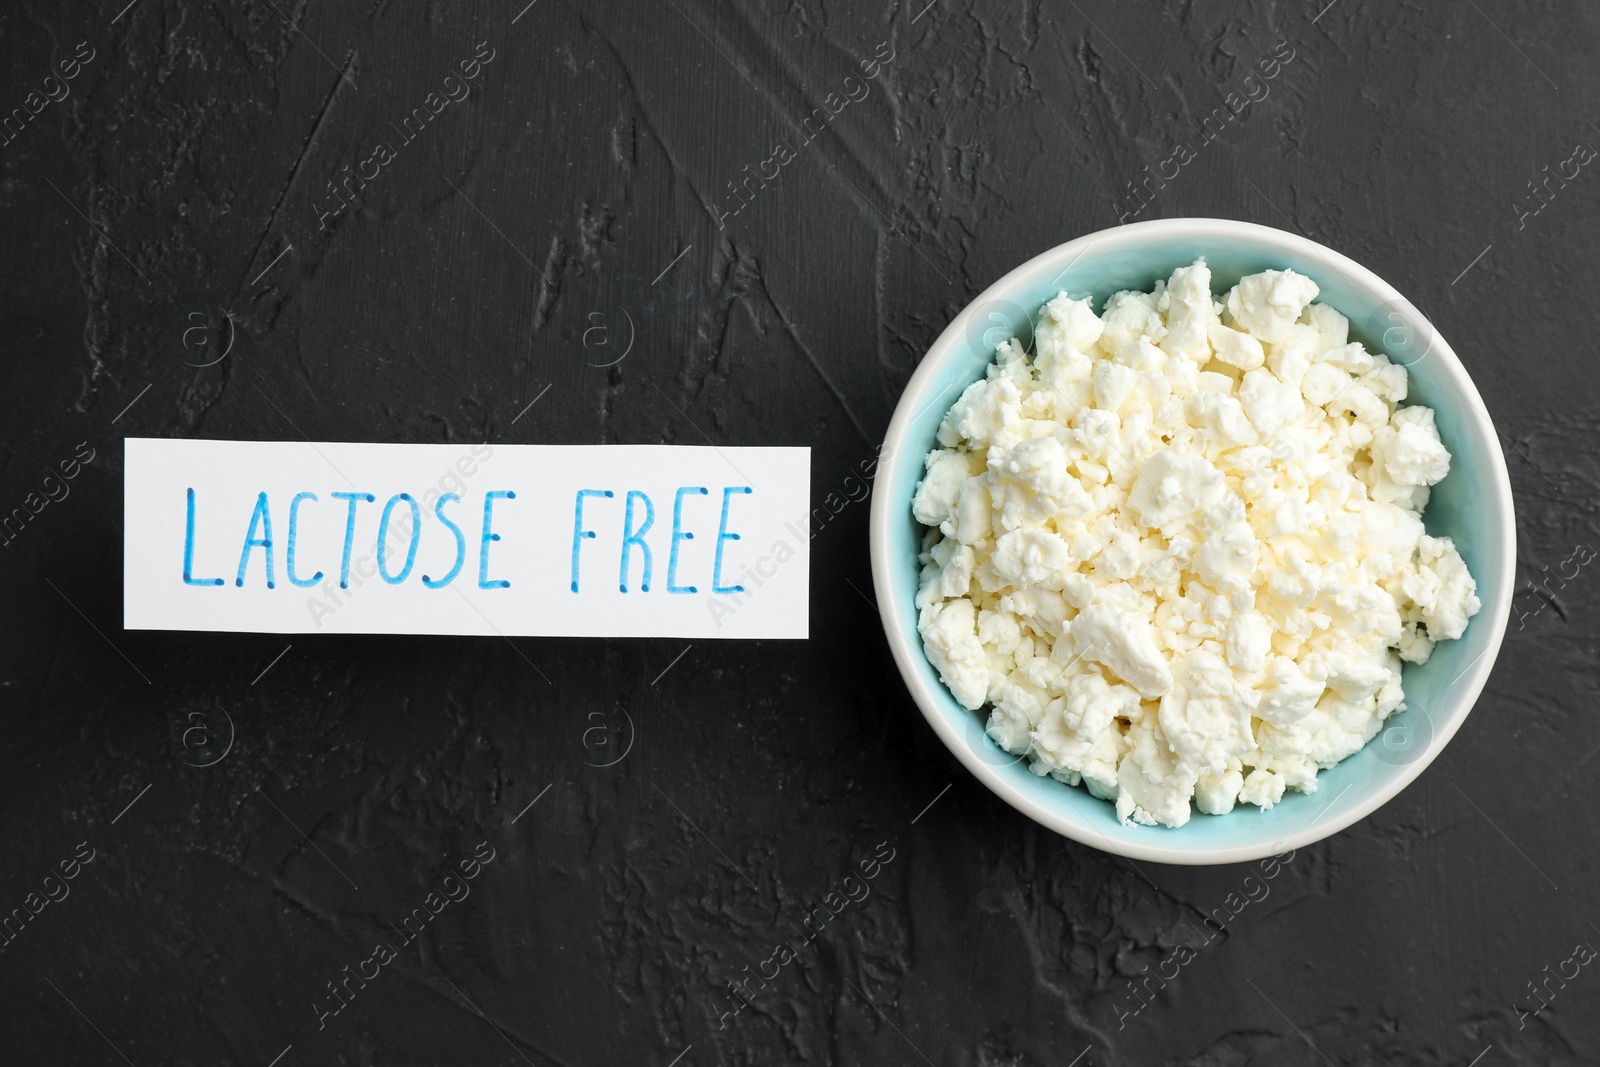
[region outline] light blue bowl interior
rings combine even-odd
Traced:
[[[1321,773],[1316,794],[1290,793],[1270,812],[1243,805],[1225,817],[1196,813],[1184,828],[1122,826],[1111,803],[1094,798],[1084,789],[1037,776],[983,735],[978,714],[961,707],[943,686],[932,666],[920,657],[916,665],[937,695],[940,712],[957,726],[972,747],[1029,799],[1115,845],[1125,842],[1169,847],[1238,848],[1275,842],[1355,808],[1425,752],[1436,727],[1449,714],[1453,682],[1487,649],[1492,620],[1507,609],[1501,600],[1503,546],[1493,507],[1494,442],[1475,431],[1466,400],[1444,376],[1441,357],[1427,355],[1432,339],[1428,331],[1340,275],[1332,261],[1315,254],[1263,248],[1248,238],[1213,237],[1184,239],[1153,235],[1142,242],[1084,253],[1063,272],[1049,264],[1014,279],[952,350],[941,353],[937,395],[925,394],[909,431],[908,449],[930,451],[944,413],[967,385],[983,376],[997,340],[1009,334],[1031,339],[1030,315],[1059,291],[1094,297],[1097,311],[1111,294],[1124,289],[1147,290],[1174,269],[1203,256],[1213,272],[1213,291],[1223,292],[1245,274],[1288,267],[1313,279],[1321,287],[1319,298],[1350,318],[1351,337],[1409,367],[1408,402],[1433,407],[1442,438],[1454,457],[1450,474],[1434,488],[1424,518],[1430,534],[1451,536],[1476,580],[1483,606],[1460,640],[1440,643],[1425,666],[1405,665],[1403,676],[1407,710],[1391,718],[1382,733],[1360,753]],[[923,531],[909,510],[922,465],[909,460],[895,467],[891,498],[907,502],[890,533],[896,608],[903,633],[916,635],[917,556]]]

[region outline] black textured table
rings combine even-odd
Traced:
[[[446,4],[301,0],[12,0],[0,14],[0,190],[4,639],[0,757],[0,1060],[8,1064],[932,1064],[943,1065],[1569,1064],[1600,1062],[1595,753],[1600,451],[1589,302],[1596,285],[1599,10],[1576,2],[1218,4],[921,0],[902,5],[655,0]],[[1036,252],[1120,221],[1185,215],[1241,218],[1303,233],[1364,262],[1428,312],[1474,376],[1502,433],[1518,503],[1519,591],[1509,636],[1478,708],[1438,762],[1375,816],[1272,867],[1138,867],[1042,831],[977,785],[929,731],[891,665],[870,594],[863,480],[901,387],[941,328],[988,283]],[[125,436],[403,442],[810,444],[813,499],[841,501],[812,540],[811,640],[761,643],[181,634],[121,630],[122,441]]]

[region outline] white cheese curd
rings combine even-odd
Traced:
[[[1243,803],[1270,809],[1289,791],[1315,792],[1318,772],[1359,751],[1403,705],[1400,662],[1424,663],[1438,641],[1458,639],[1480,607],[1475,582],[1450,538],[1427,536],[1420,513],[1451,463],[1431,409],[1408,405],[1406,369],[1350,340],[1346,317],[1319,303],[1316,283],[1288,269],[1248,276],[1218,299],[1202,259],[1146,292],[1118,292],[1096,316],[1091,301],[1060,294],[1041,308],[1031,357],[1012,339],[1001,343],[985,378],[967,388],[945,416],[911,506],[927,530],[920,559],[919,629],[928,658],[962,706],[985,715],[987,735],[1034,770],[1113,802],[1124,822],[1181,827],[1195,810],[1221,816]]]

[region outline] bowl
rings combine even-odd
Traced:
[[[870,541],[876,595],[889,647],[913,698],[939,737],[970,771],[1001,798],[1037,822],[1077,842],[1132,859],[1179,864],[1219,864],[1263,859],[1318,841],[1369,815],[1417,777],[1461,727],[1490,674],[1508,622],[1515,574],[1515,525],[1508,473],[1494,426],[1478,392],[1456,356],[1419,311],[1393,287],[1351,259],[1308,239],[1273,228],[1221,219],[1165,219],[1131,224],[1083,236],[1037,256],[1001,278],[954,318],[927,353],[904,390],[886,435],[873,490]],[[984,375],[998,341],[1012,335],[1031,340],[1031,315],[1059,291],[1094,297],[1097,311],[1116,290],[1144,290],[1201,256],[1212,270],[1214,291],[1223,292],[1245,274],[1288,267],[1315,280],[1319,298],[1350,318],[1350,337],[1408,367],[1408,401],[1434,407],[1440,434],[1453,457],[1450,474],[1434,488],[1423,519],[1429,534],[1451,536],[1476,580],[1482,607],[1459,640],[1439,643],[1425,666],[1403,665],[1406,710],[1394,714],[1363,750],[1319,774],[1316,793],[1289,793],[1269,812],[1243,804],[1223,817],[1196,813],[1184,827],[1123,825],[1110,802],[1029,770],[1025,760],[1003,751],[985,734],[982,713],[968,711],[953,698],[926,657],[916,627],[917,557],[924,528],[911,515],[911,502],[940,421],[964,388]]]

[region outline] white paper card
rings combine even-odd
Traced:
[[[360,633],[802,639],[808,636],[809,448],[661,446],[435,445],[130,439],[126,443],[124,572],[125,628],[286,633]]]

